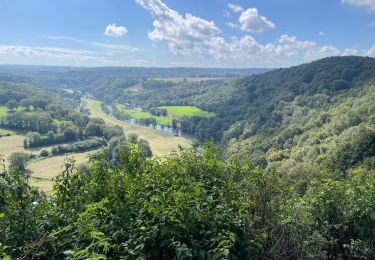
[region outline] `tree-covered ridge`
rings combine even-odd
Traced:
[[[107,149],[93,156],[88,164],[77,168],[72,160],[67,160],[65,168],[55,180],[55,196],[47,197],[28,185],[28,176],[16,169],[0,172],[0,255],[25,258],[44,259],[130,258],[161,259],[280,259],[371,258],[375,256],[374,247],[375,226],[373,202],[375,194],[374,171],[358,168],[343,176],[326,172],[315,172],[307,178],[299,177],[292,179],[276,170],[263,170],[235,160],[224,161],[213,146],[205,146],[203,150],[185,150],[179,154],[173,154],[165,158],[146,160],[136,147],[131,148],[124,146],[117,151],[117,158]]]
[[[235,155],[239,152],[255,161],[260,165],[264,165],[271,161],[278,161],[291,158],[295,161],[313,161],[318,164],[330,154],[329,147],[334,146],[333,139],[340,139],[339,135],[344,131],[356,127],[374,128],[374,113],[373,109],[374,97],[375,59],[359,57],[337,57],[325,59],[311,63],[286,69],[281,69],[239,80],[229,85],[229,89],[223,93],[230,93],[224,101],[216,104],[213,109],[217,116],[209,119],[187,118],[182,122],[182,129],[192,133],[204,140],[214,139],[229,147],[228,154]],[[206,105],[210,106],[209,98]]]

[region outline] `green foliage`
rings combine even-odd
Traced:
[[[226,161],[221,158],[221,152],[211,145],[206,145],[200,150],[182,150],[165,158],[147,159],[137,146],[127,146],[125,137],[116,137],[110,140],[109,149],[94,155],[86,166],[77,168],[73,159],[67,159],[63,170],[55,180],[55,195],[48,198],[29,186],[27,174],[13,170],[8,172],[3,170],[0,175],[0,253],[14,257],[57,258],[85,259],[90,258],[115,258],[180,259],[184,258],[213,259],[298,259],[302,258],[323,259],[374,258],[375,234],[374,208],[375,190],[374,171],[358,167],[345,176],[322,171],[314,173],[307,179],[301,176],[292,180],[275,170],[264,170],[236,160]],[[299,178],[305,181],[304,193],[298,192]],[[117,159],[113,160],[113,147],[117,147]]]
[[[31,159],[31,158],[30,154],[23,152],[13,152],[9,157],[9,169],[11,169],[15,171],[24,172],[25,172],[26,168],[26,166]]]
[[[54,155],[76,152],[80,152],[97,149],[102,147],[106,145],[106,141],[102,138],[94,137],[83,141],[79,141],[72,144],[64,145],[60,145],[53,147],[52,146],[51,153]]]
[[[7,109],[11,111],[12,111],[19,106],[18,105],[18,104],[16,100],[12,99],[10,100],[6,103],[6,105]]]

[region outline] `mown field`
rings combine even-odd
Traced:
[[[0,155],[4,156],[5,160],[6,159],[14,152],[25,151],[23,144],[24,136],[20,135],[13,135],[9,136],[4,136],[0,138]],[[7,167],[8,164],[7,159],[5,163]]]
[[[148,112],[143,111],[139,109],[133,108],[126,108],[122,105],[121,104],[117,104],[116,107],[119,111],[123,113],[123,114],[135,119],[140,119],[155,118],[157,123],[157,124],[161,125],[170,126],[172,125],[172,120],[170,117],[166,116],[155,116]]]
[[[215,113],[204,111],[197,107],[193,106],[161,106],[160,109],[166,109],[171,116],[174,117],[184,117],[182,116],[193,117],[195,116],[200,117],[210,117],[215,116]]]
[[[94,153],[96,151],[88,151],[90,152],[76,153],[49,157],[47,158],[33,161],[29,164],[27,168],[31,173],[31,177],[30,181],[32,185],[41,188],[45,192],[51,192],[53,189],[53,179],[59,173],[63,170],[64,162],[67,157],[72,158],[76,161],[76,165],[78,165],[87,162],[89,155]]]
[[[101,106],[101,102],[94,100],[88,99],[84,99],[83,101],[88,109],[91,111],[91,117],[98,117],[102,118],[107,124],[114,125],[118,125],[123,127],[125,134],[134,133],[140,137],[148,141],[155,156],[162,156],[170,154],[172,150],[178,151],[179,146],[185,147],[189,147],[192,142],[185,138],[175,136],[172,134],[154,129],[152,128],[130,123],[125,122],[112,117],[102,111]]]
[[[56,176],[61,170],[64,160],[67,156],[75,159],[78,164],[83,163],[87,161],[88,154],[93,153],[92,152],[77,153],[67,154],[69,155],[54,156],[42,159],[34,160],[29,163],[27,167],[31,174],[30,180],[31,184],[42,189],[43,191],[48,192],[52,191],[53,185],[52,178]],[[50,151],[54,145],[28,149],[23,148],[23,144],[24,136],[19,134],[14,134],[10,136],[4,136],[0,138],[0,155],[2,155],[5,160],[5,165],[7,168],[9,164],[8,159],[11,154],[15,152],[25,152],[37,155],[39,154],[41,150],[45,150]],[[12,133],[12,131],[0,128],[0,132],[5,131]]]

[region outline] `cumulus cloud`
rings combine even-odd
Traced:
[[[218,33],[221,31],[219,29],[213,21],[208,21],[194,16],[190,14],[183,16],[168,7],[160,0],[136,0],[139,4],[150,12],[154,19],[153,26],[154,26],[154,30],[148,34],[149,39],[153,41],[159,41],[166,42],[170,51],[175,54],[189,55],[193,53],[200,53],[202,50],[202,43],[207,42]]]
[[[371,11],[375,11],[375,0],[342,0],[342,3],[346,3],[357,7],[360,7],[368,9]]]
[[[229,3],[228,6],[229,9],[236,13],[239,12],[240,12],[244,11],[244,8],[242,6],[231,3]]]
[[[106,28],[104,34],[108,36],[116,37],[120,37],[124,35],[128,32],[127,28],[126,28],[123,26],[118,26],[115,24],[108,24]]]
[[[250,8],[242,12],[239,18],[240,28],[245,31],[252,32],[261,32],[275,28],[275,24],[267,19],[266,17],[259,15],[258,10],[255,8]]]
[[[196,55],[205,59],[213,59],[212,63],[219,64],[225,64],[228,66],[246,66],[283,67],[297,64],[328,56],[340,55],[340,50],[332,46],[319,46],[315,41],[306,41],[297,39],[295,36],[287,34],[282,35],[274,42],[267,43],[263,44],[258,42],[253,36],[247,35],[240,37],[234,37],[227,39],[219,35],[220,30],[213,21],[208,21],[190,14],[182,15],[166,6],[161,0],[136,0],[139,4],[150,12],[154,20],[153,22],[154,30],[148,34],[150,40],[164,42],[172,53],[190,56]],[[274,28],[276,26],[264,17],[259,15],[258,11],[254,7],[246,10],[242,11],[239,21],[243,23],[239,25],[248,31],[261,31]],[[236,27],[236,24],[227,23],[228,26]]]

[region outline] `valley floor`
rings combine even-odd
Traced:
[[[117,119],[109,115],[102,111],[101,107],[100,102],[95,100],[89,99],[84,99],[83,101],[91,113],[91,117],[99,117],[103,119],[106,124],[113,125],[118,125],[123,127],[125,134],[134,133],[140,137],[148,141],[155,156],[162,156],[167,155],[173,150],[177,151],[179,145],[183,147],[188,147],[192,143],[187,139],[182,137],[178,137],[166,132],[159,131],[152,128],[130,123],[123,121]]]

